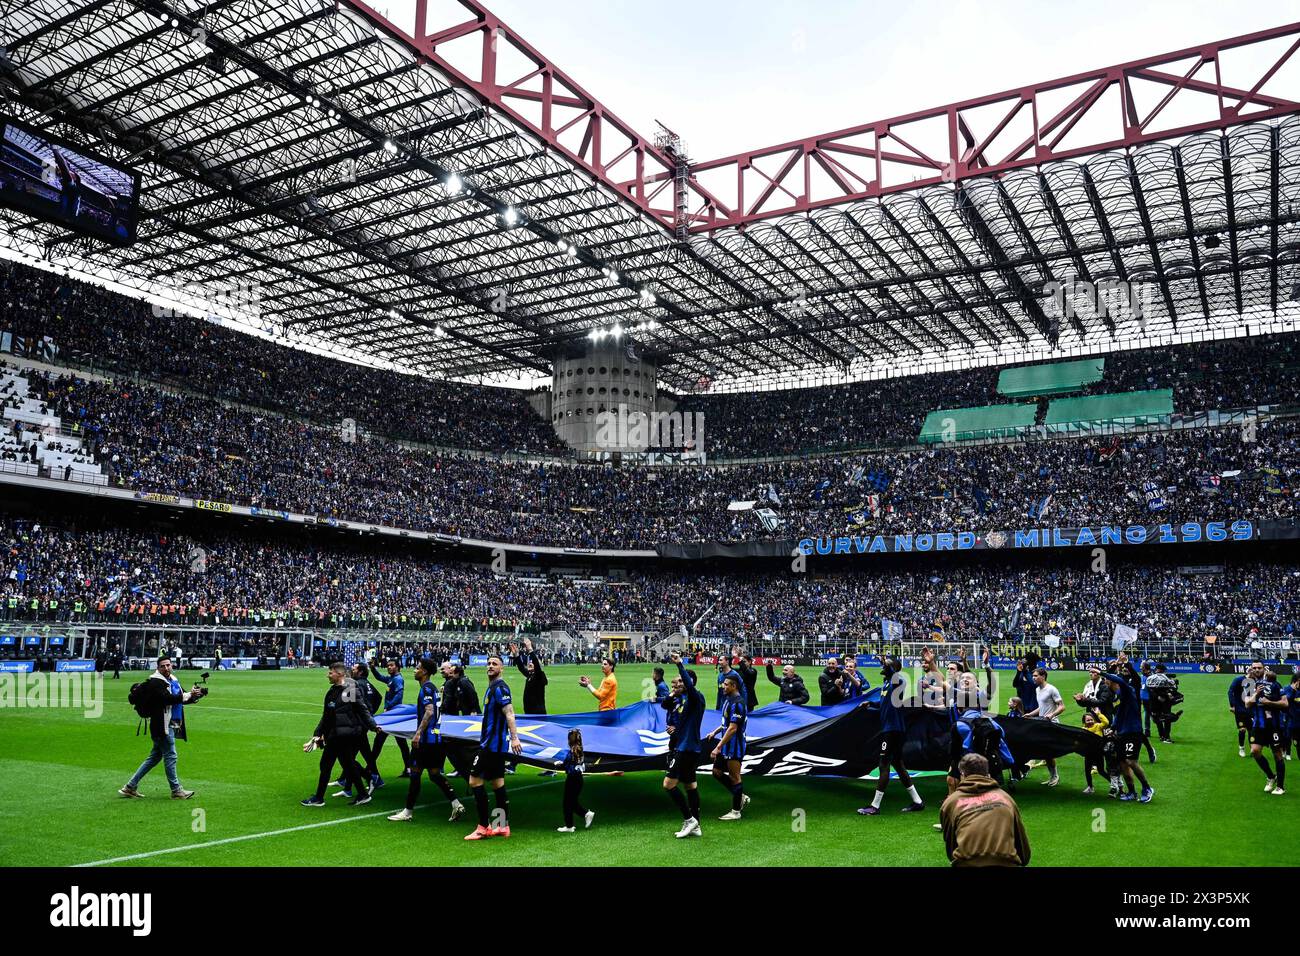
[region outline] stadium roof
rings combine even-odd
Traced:
[[[1220,328],[1296,305],[1300,251],[1300,23],[711,161],[688,162],[672,136],[642,137],[474,0],[444,24],[419,0],[417,24],[400,29],[356,0],[213,0],[205,5],[144,0],[2,0],[5,53],[0,63],[7,112],[111,156],[140,164],[144,174],[139,242],[130,249],[109,248],[14,212],[0,212],[2,230],[19,242],[150,286],[255,284],[263,331],[341,347],[443,377],[522,371],[545,373],[555,352],[616,328],[661,360],[661,380],[675,388],[767,383],[801,369],[854,373],[969,355],[1021,357],[1179,331],[1219,317]]]

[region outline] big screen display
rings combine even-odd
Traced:
[[[121,245],[134,243],[136,236],[140,177],[138,172],[100,157],[10,118],[0,116],[0,203],[87,235]]]

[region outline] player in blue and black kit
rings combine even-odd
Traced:
[[[383,701],[383,711],[388,712],[403,702],[404,692],[404,678],[400,670],[400,662],[394,658],[386,661],[386,673],[380,673],[377,667],[373,672],[374,677],[385,686]],[[372,765],[367,769],[374,775],[378,777],[377,760],[389,735],[381,730],[376,736],[371,748]],[[411,753],[406,740],[398,736],[397,745],[403,759],[403,771],[399,777],[409,777],[412,764]]]
[[[739,687],[744,685],[739,674],[732,666],[730,657],[719,657],[717,665],[717,692],[715,709],[722,710],[726,693],[724,683],[727,678],[734,677]]]
[[[901,675],[902,664],[896,657],[887,657],[883,663],[881,674],[884,679],[880,692],[880,718],[881,726],[878,777],[871,806],[857,809],[859,814],[870,816],[879,814],[889,779],[891,765],[910,797],[910,803],[901,812],[921,812],[925,806],[904,764],[903,750],[906,734],[906,723],[903,712],[903,696],[907,690],[906,679]]]
[[[1287,745],[1285,752],[1289,760],[1292,745],[1300,753],[1300,665],[1293,671],[1292,682],[1283,691],[1283,695],[1288,699],[1288,706],[1286,710],[1288,728]]]
[[[509,838],[508,811],[508,797],[505,786],[505,762],[508,753],[521,754],[522,748],[516,725],[510,689],[501,677],[502,659],[496,655],[489,657],[487,665],[488,685],[483,696],[480,742],[470,766],[469,784],[475,800],[479,824],[465,839],[471,841],[497,836]],[[494,827],[491,823],[484,781],[491,781],[499,821]]]
[[[661,704],[668,710],[667,727],[669,734],[669,748],[666,773],[663,785],[682,815],[683,825],[675,837],[680,838],[703,835],[699,824],[700,806],[696,777],[701,748],[700,729],[706,702],[704,696],[697,688],[695,673],[686,669],[679,655],[673,654],[670,659],[677,667],[678,675],[672,680],[671,695]]]
[[[845,700],[855,700],[861,698],[871,688],[865,674],[857,669],[856,657],[852,655],[846,655],[843,666],[844,692]]]
[[[416,666],[415,676],[419,686],[417,709],[417,729],[411,743],[411,761],[415,771],[411,773],[405,808],[387,819],[393,821],[406,821],[412,819],[415,805],[420,793],[422,778],[425,772],[448,800],[452,811],[449,820],[454,822],[464,813],[465,807],[458,799],[443,773],[446,754],[439,727],[440,719],[437,690],[431,679],[438,669],[432,660],[422,658]],[[390,674],[392,666],[395,662],[390,662]]]
[[[1278,795],[1284,794],[1286,746],[1284,742],[1286,725],[1290,703],[1274,673],[1266,671],[1263,664],[1257,661],[1251,664],[1248,672],[1255,680],[1254,686],[1245,694],[1243,699],[1251,714],[1251,755],[1266,776],[1265,791]],[[1271,771],[1262,752],[1266,746],[1273,754],[1275,767]]]
[[[1115,692],[1117,700],[1113,725],[1116,737],[1116,760],[1127,787],[1127,792],[1120,795],[1119,799],[1126,802],[1137,801],[1143,803],[1150,803],[1155,793],[1141,769],[1140,758],[1144,745],[1149,746],[1143,730],[1143,719],[1140,695],[1140,684],[1135,688],[1128,677],[1112,671],[1103,675]],[[1134,777],[1141,783],[1141,795],[1135,793]]]
[[[1245,691],[1254,686],[1254,679],[1250,677],[1248,667],[1248,673],[1235,677],[1229,686],[1227,694],[1230,709],[1233,713],[1238,732],[1239,756],[1246,757],[1245,747],[1247,736],[1251,728],[1252,715],[1244,700]]]
[[[735,673],[727,675],[723,684],[722,724],[706,737],[711,740],[721,731],[722,737],[710,754],[714,761],[713,776],[732,793],[732,808],[718,819],[726,821],[741,819],[743,807],[751,802],[749,796],[744,794],[741,778],[742,763],[745,753],[745,731],[747,720],[746,699],[741,690],[743,682]]]

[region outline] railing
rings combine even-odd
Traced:
[[[826,637],[737,636],[722,634],[693,635],[685,641],[687,647],[699,646],[704,654],[739,646],[752,655],[800,658],[819,658],[825,655],[901,653],[900,644],[889,642]],[[1280,635],[1261,638],[1263,647],[1254,647],[1250,641],[1221,641],[1207,644],[1203,639],[1140,641],[1125,648],[1132,659],[1175,660],[1202,660],[1208,655],[1221,660],[1259,656],[1285,658],[1300,654],[1300,640]],[[1019,637],[967,638],[949,633],[946,642],[934,641],[931,645],[942,655],[945,644],[954,645],[982,642],[995,656],[1019,658],[1031,653],[1045,659],[1059,658],[1109,660],[1117,654],[1109,640],[1093,640],[1052,647],[1040,639]],[[908,641],[910,647],[919,641]]]

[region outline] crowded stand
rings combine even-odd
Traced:
[[[10,332],[30,358],[53,357],[62,364],[148,380],[313,421],[334,423],[350,418],[374,433],[452,448],[507,451],[557,452],[563,449],[548,424],[529,407],[522,391],[444,382],[354,364],[287,347],[210,322],[179,315],[155,316],[149,304],[84,282],[11,262],[0,261],[0,332]]]
[[[992,560],[966,567],[855,569],[807,574],[736,569],[692,574],[658,569],[579,578],[537,570],[498,575],[486,567],[442,561],[376,544],[281,540],[241,534],[187,533],[51,519],[38,521],[0,513],[0,619],[23,622],[337,628],[526,633],[555,629],[621,628],[712,633],[724,642],[761,648],[773,636],[802,636],[818,642],[869,641],[883,618],[899,621],[914,640],[937,634],[954,641],[1005,639],[1036,642],[1049,634],[1089,645],[1108,641],[1117,623],[1135,626],[1148,640],[1199,640],[1209,633],[1237,642],[1253,634],[1294,635],[1300,625],[1300,566],[1254,561],[1191,570],[1134,561],[1096,574],[1086,563],[1027,565]]]
[[[206,321],[178,315],[158,318],[147,304],[74,279],[11,262],[0,262],[0,305],[17,351],[67,364],[147,380],[315,422],[335,425],[347,417],[372,434],[466,450],[564,454],[564,446],[520,391],[431,380],[353,364],[280,345]],[[714,459],[782,456],[809,452],[899,446],[914,443],[926,414],[934,409],[979,406],[1008,401],[997,393],[998,368],[980,368],[814,388],[681,397],[678,411],[704,414],[707,452]],[[1293,403],[1300,364],[1300,335],[1282,335],[1190,344],[1107,354],[1103,378],[1081,389],[1086,395],[1172,387],[1177,413]]]
[[[378,440],[345,441],[337,431],[138,384],[89,381],[73,376],[28,372],[29,387],[93,450],[114,486],[146,492],[182,495],[411,529],[535,545],[645,549],[672,542],[733,541],[825,535],[850,529],[874,533],[939,531],[959,521],[978,527],[1010,528],[1048,521],[1062,527],[1143,522],[1158,511],[1161,522],[1294,518],[1300,455],[1300,425],[1283,418],[1248,428],[1235,426],[1116,436],[916,450],[705,468],[514,462],[443,455]],[[729,504],[749,500],[778,513],[772,528],[758,520],[754,509],[728,510]]]

